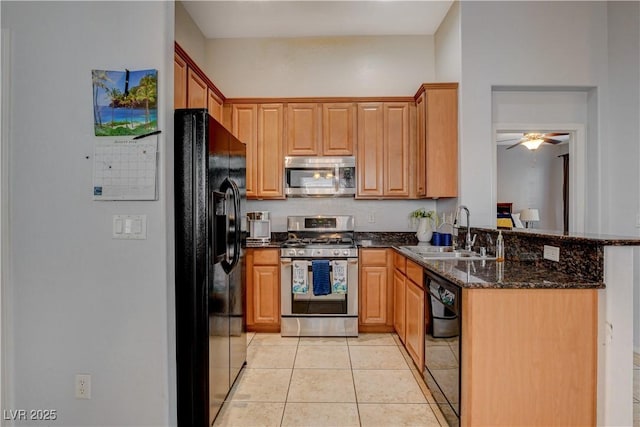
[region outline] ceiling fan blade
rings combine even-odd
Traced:
[[[521,144],[523,142],[522,140],[518,142],[517,143],[510,146],[506,148],[507,150],[515,147]]]
[[[498,140],[495,142],[502,143],[503,143],[511,141],[517,141],[522,142],[522,140],[517,138],[511,138],[513,139]]]
[[[557,144],[562,142],[563,141],[548,138],[544,137],[545,138],[542,138],[544,142],[553,144]]]
[[[568,133],[546,133],[545,132],[544,137],[561,136],[566,136],[570,134]]]

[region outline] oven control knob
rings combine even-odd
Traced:
[[[348,256],[349,254],[349,250],[343,250],[343,255],[344,255]]]
[[[305,253],[304,249],[301,249],[297,251],[297,255],[300,256],[304,256],[305,254]]]
[[[291,256],[297,255],[296,254],[296,253],[295,249],[292,249],[288,251],[288,255]]]
[[[336,249],[334,250],[333,251],[333,255],[338,256],[340,254],[340,250]]]
[[[322,250],[316,250],[316,255],[322,255]]]

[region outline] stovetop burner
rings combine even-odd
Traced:
[[[320,248],[324,247],[339,248],[345,248],[354,247],[353,239],[348,237],[324,237],[320,238],[290,238],[282,244],[282,247],[295,248]]]
[[[330,257],[357,257],[357,250],[354,240],[354,222],[352,216],[314,216],[308,217],[292,216],[287,218],[288,239],[282,244],[281,256],[298,258],[303,257],[307,258]]]

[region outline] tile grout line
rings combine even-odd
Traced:
[[[360,412],[360,407],[358,399],[358,395],[355,384],[355,380],[353,366],[351,358],[351,350],[348,338],[347,339],[347,349],[349,357],[349,363],[352,381],[353,385],[355,402],[357,415],[358,415],[358,426],[362,427],[362,422]]]
[[[289,382],[285,396],[285,400],[283,408],[282,416],[281,417],[280,426],[282,426],[284,421],[284,417],[286,412],[288,401],[288,395],[291,388],[291,384],[295,368],[295,364],[297,357],[298,350],[300,345],[300,339],[298,336],[297,341],[296,348],[290,375]]]

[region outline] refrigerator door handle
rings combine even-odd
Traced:
[[[240,200],[241,196],[240,191],[237,185],[234,180],[229,180],[232,190],[233,195],[234,217],[234,247],[233,258],[231,264],[231,269],[235,268],[238,263],[240,259],[241,241],[242,234],[241,227],[241,221],[240,214],[241,216]]]
[[[240,206],[240,192],[236,183],[228,178],[225,178],[221,186],[221,191],[226,195],[229,190],[231,190],[231,201],[233,204],[233,222],[228,219],[228,212],[226,220],[227,228],[225,231],[225,242],[228,237],[231,224],[233,224],[233,253],[231,257],[227,256],[222,262],[222,266],[227,274],[238,264],[240,258],[241,242]]]
[[[233,249],[233,253],[231,257],[229,256],[228,249],[229,248],[228,241],[230,230],[229,212],[225,212],[225,228],[223,233],[225,237],[224,240],[225,250],[225,254],[224,258],[221,262],[221,264],[225,272],[225,273],[229,274],[233,269],[236,256],[236,249],[235,234],[234,236]],[[227,193],[230,189],[233,194],[234,192],[234,184],[229,178],[225,178],[220,188],[221,193],[225,194],[225,202],[227,199]],[[232,196],[234,205],[233,209],[235,214],[236,209],[235,204],[235,198],[236,197]]]

